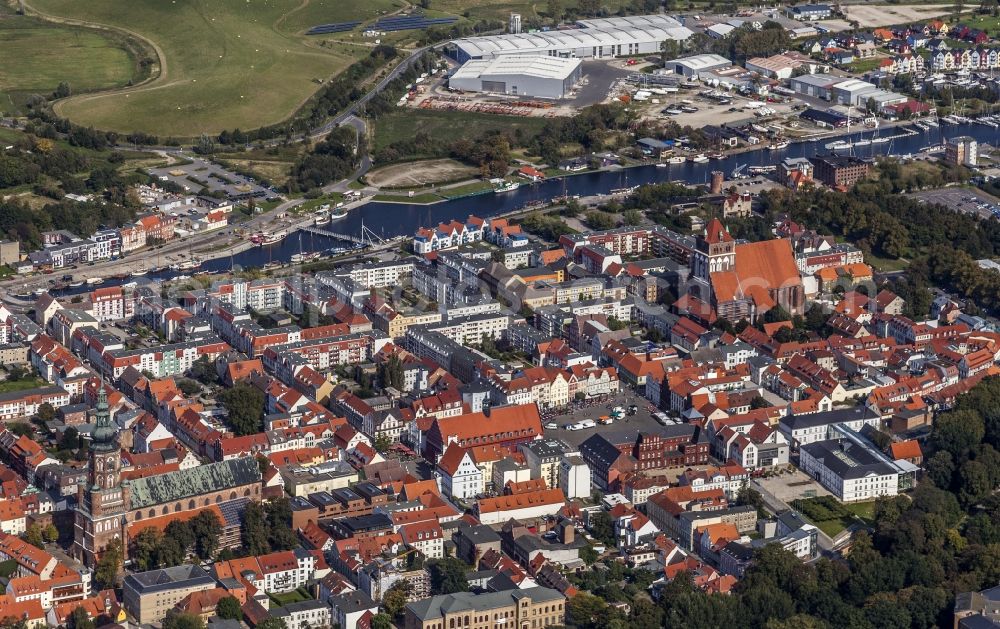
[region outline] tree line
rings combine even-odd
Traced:
[[[144,529],[131,540],[130,555],[137,568],[141,571],[180,565],[192,554],[201,560],[212,560],[218,550],[219,538],[222,531],[221,521],[213,511],[203,511],[189,521],[175,520],[169,523],[162,533],[158,528],[151,526]]]

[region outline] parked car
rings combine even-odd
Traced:
[[[558,425],[554,422],[550,422],[546,424],[545,424],[544,428],[550,430],[558,429]]]
[[[583,427],[578,423],[572,423],[570,424],[566,424],[564,427],[565,430],[570,431],[576,431],[581,429]]]

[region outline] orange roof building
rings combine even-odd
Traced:
[[[479,499],[474,508],[474,513],[479,519],[481,523],[490,525],[505,522],[510,519],[528,519],[556,514],[564,505],[566,501],[561,489],[545,489],[544,490]]]
[[[695,297],[703,299],[710,294],[712,305],[719,316],[734,322],[744,319],[752,320],[778,305],[793,315],[803,313],[805,301],[804,289],[789,239],[775,239],[749,243],[737,243],[717,218],[707,224],[705,233],[697,239],[696,249],[692,256],[692,272],[695,282],[691,290]]]

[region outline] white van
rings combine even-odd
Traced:
[[[581,421],[578,425],[583,429],[588,428],[592,428],[596,426],[596,422],[592,419],[586,419]]]

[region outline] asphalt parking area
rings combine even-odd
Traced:
[[[545,436],[560,439],[573,446],[577,446],[594,434],[603,432],[640,431],[652,431],[662,427],[651,414],[658,411],[649,401],[637,395],[630,388],[603,401],[586,403],[581,407],[557,414],[546,412],[542,414],[543,427],[553,423],[558,427],[544,429]],[[589,419],[597,421],[599,417],[610,414],[611,407],[620,406],[627,408],[634,403],[639,408],[634,416],[628,416],[610,425],[599,424],[592,428],[572,431],[564,429],[566,425]]]
[[[940,204],[952,210],[984,218],[988,218],[995,215],[1000,217],[1000,200],[993,197],[981,191],[969,188],[960,188],[954,187],[923,191],[912,193],[908,196],[918,199],[927,203]]]

